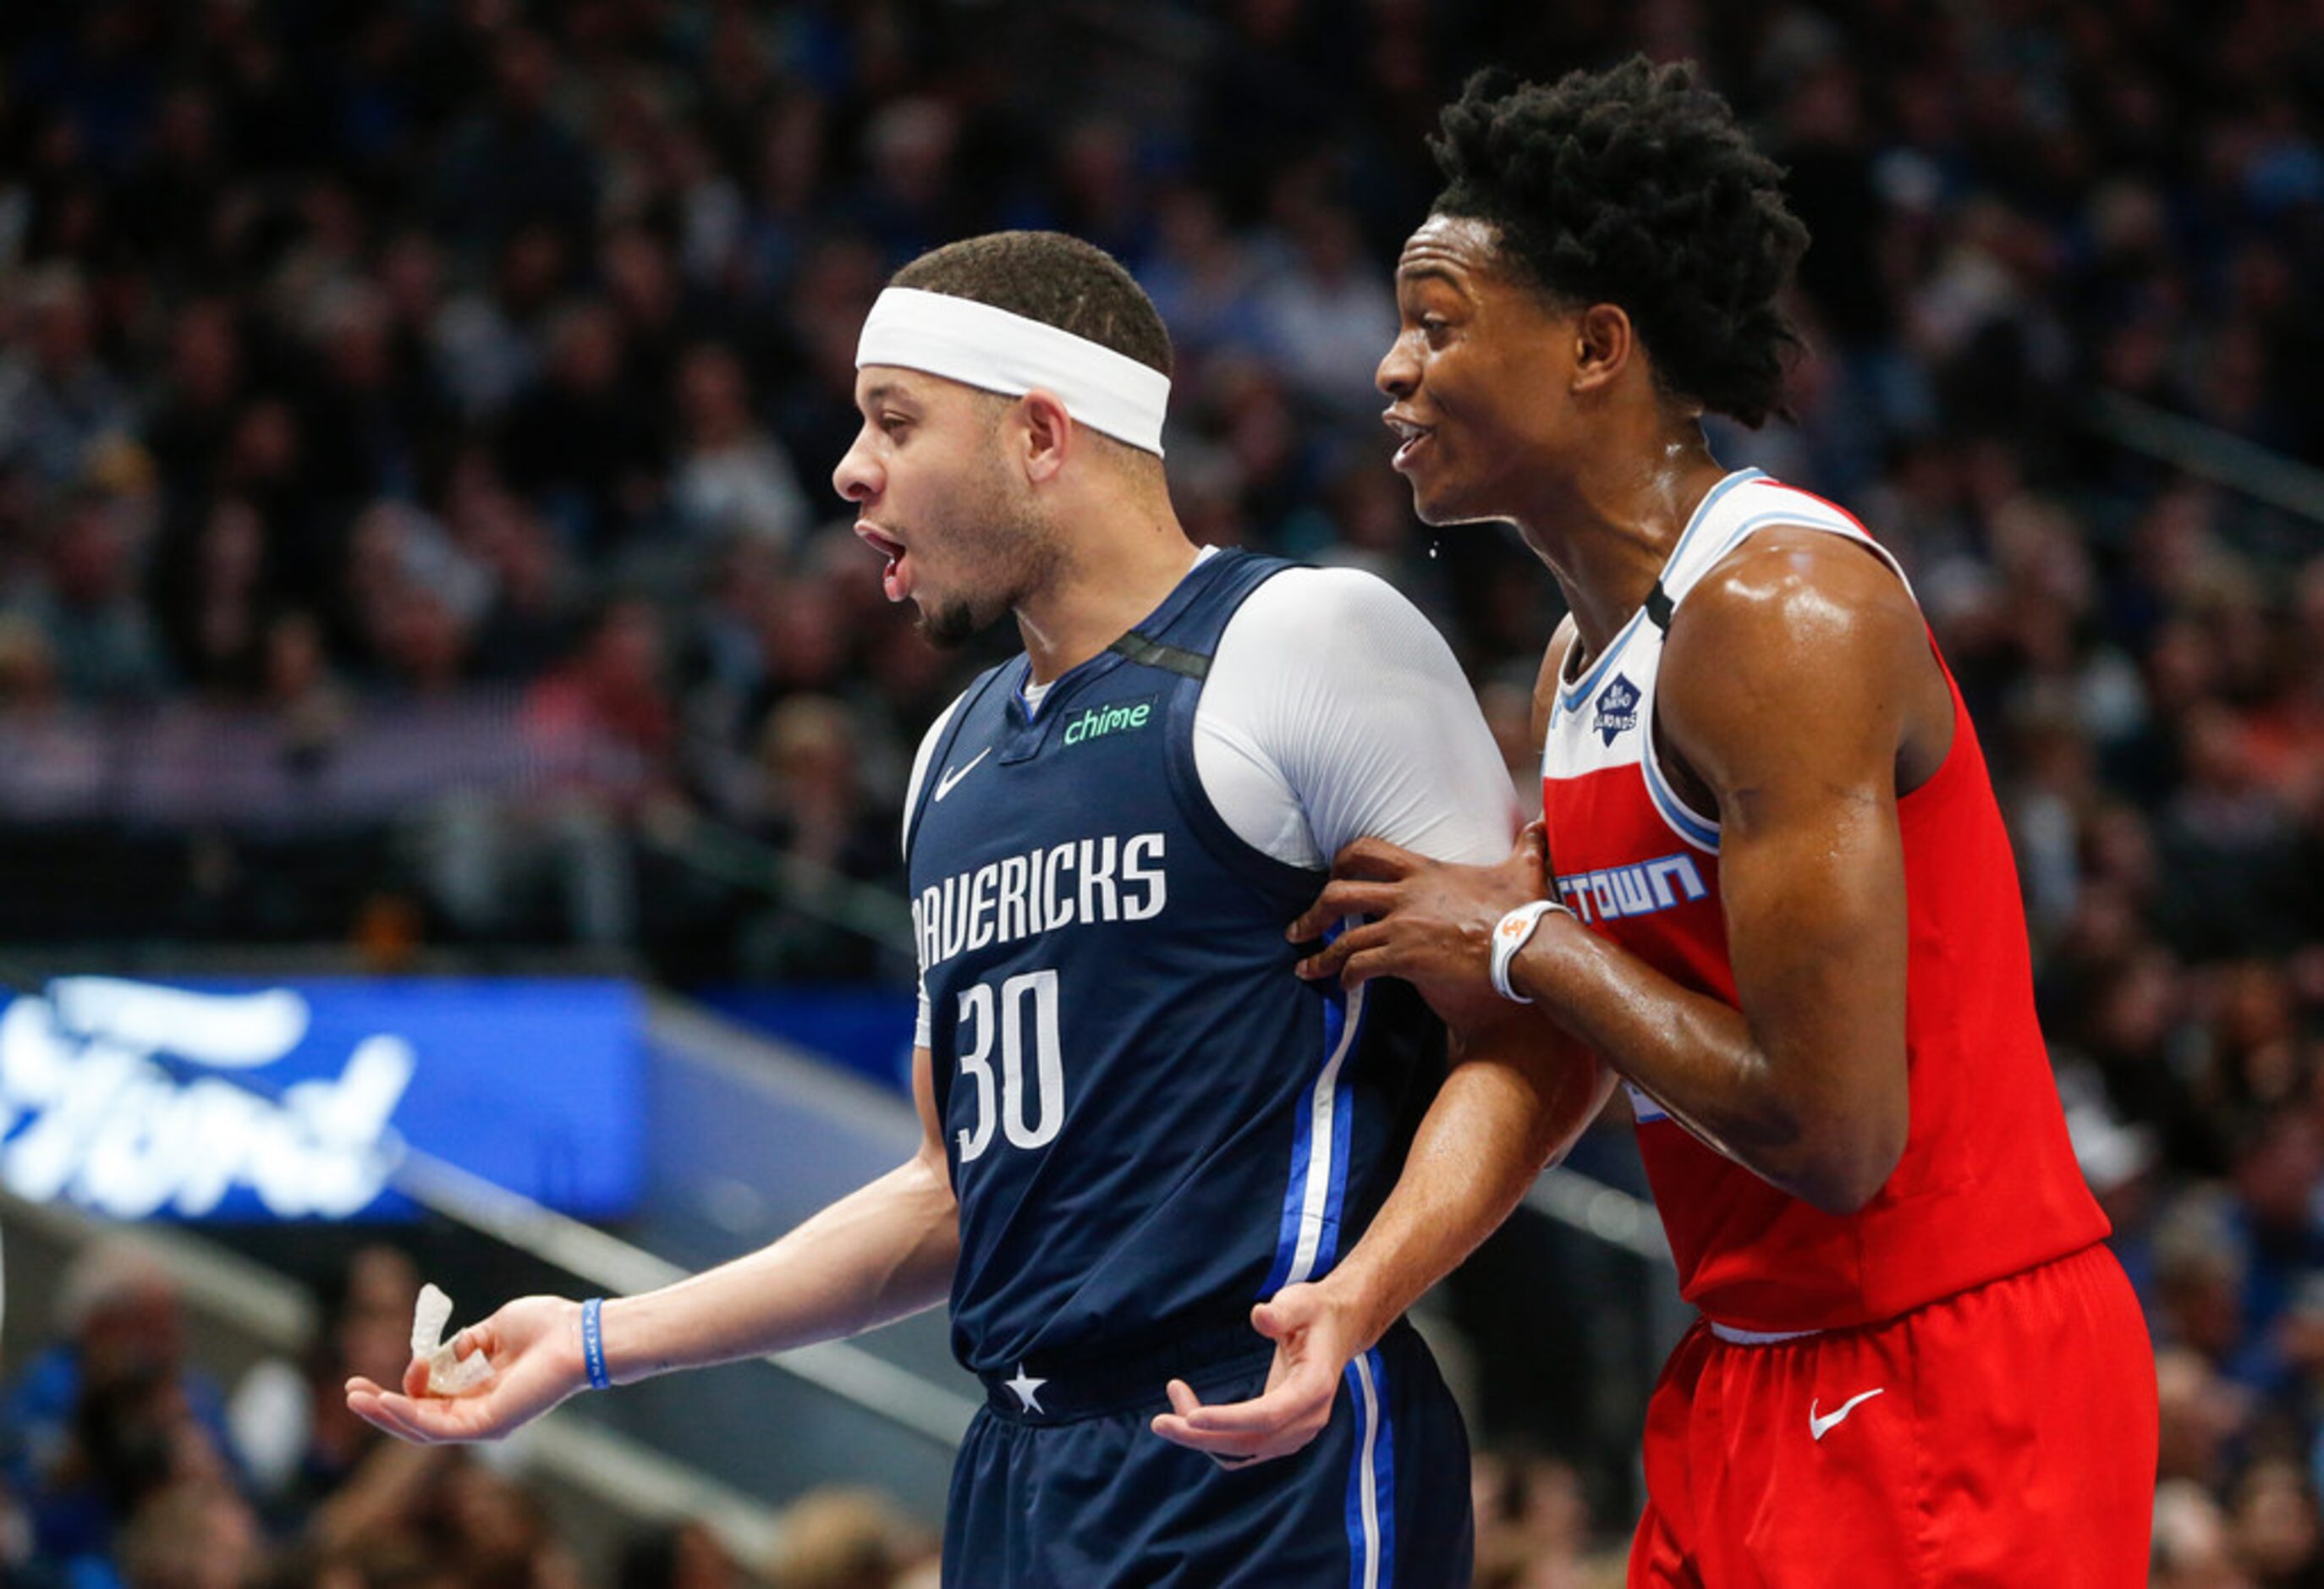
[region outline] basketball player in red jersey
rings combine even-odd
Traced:
[[[2071,1151],[2035,1017],[2018,880],[1975,732],[1900,571],[1851,516],[1814,496],[1713,460],[1697,421],[1711,411],[1755,426],[1777,408],[1789,329],[1777,301],[1807,237],[1779,197],[1778,173],[1686,69],[1633,62],[1543,87],[1481,78],[1445,114],[1436,152],[1449,182],[1399,261],[1400,334],[1378,371],[1420,515],[1433,524],[1509,520],[1558,579],[1572,614],[1549,642],[1535,698],[1544,744],[1545,823],[1499,867],[1443,866],[1370,840],[1342,853],[1336,881],[1295,933],[1366,914],[1305,967],[1307,975],[1411,979],[1454,1021],[1505,998],[1532,1002],[1548,1041],[1580,1039],[1628,1083],[1643,1153],[1688,1299],[1701,1310],[1651,1400],[1644,1455],[1649,1497],[1630,1557],[1632,1585],[2143,1584],[2157,1443],[2153,1352]]]

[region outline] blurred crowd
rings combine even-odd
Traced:
[[[784,1506],[769,1530],[733,1538],[701,1519],[629,1521],[588,1561],[568,1538],[575,1506],[619,1514],[625,1503],[614,1494],[560,1495],[531,1468],[524,1447],[415,1447],[380,1435],[347,1410],[342,1388],[351,1375],[397,1382],[408,1360],[420,1274],[406,1251],[383,1242],[353,1245],[326,1282],[314,1336],[295,1357],[262,1357],[226,1377],[192,1344],[198,1332],[189,1298],[164,1259],[133,1237],[109,1236],[82,1248],[59,1278],[46,1341],[0,1381],[0,1582],[39,1589],[936,1589],[936,1533],[872,1487],[812,1490]],[[1622,1581],[1620,1551],[1593,1536],[1582,1480],[1570,1464],[1539,1455],[1481,1452],[1474,1474],[1481,1582],[1613,1588]]]
[[[632,1522],[599,1562],[584,1563],[558,1527],[558,1506],[622,1510],[611,1495],[555,1498],[511,1448],[417,1447],[382,1436],[348,1411],[341,1387],[351,1374],[400,1382],[420,1280],[410,1257],[392,1245],[357,1246],[332,1281],[315,1337],[300,1359],[262,1358],[226,1387],[190,1348],[188,1302],[170,1270],[148,1248],[115,1237],[84,1248],[62,1276],[52,1339],[0,1389],[0,1583],[58,1589],[935,1589],[935,1537],[873,1492],[828,1489],[800,1497],[781,1513],[772,1539],[738,1546],[699,1520]]]
[[[2181,1588],[2324,1582],[2317,1510],[2324,1474],[2324,413],[2300,384],[2323,348],[2324,103],[2324,10],[2310,0],[1876,0],[1715,8],[1703,0],[1508,7],[1471,0],[724,4],[719,0],[14,0],[0,11],[0,847],[131,818],[111,797],[200,722],[254,734],[290,792],[272,827],[352,821],[329,772],[393,723],[464,769],[364,829],[379,847],[355,888],[323,900],[232,858],[254,838],[211,807],[123,929],[613,945],[677,979],[898,976],[908,967],[829,905],[832,882],[895,885],[894,817],[916,736],[964,676],[887,607],[826,480],[850,438],[855,331],[887,273],[927,245],[1001,225],[1071,229],[1123,257],[1161,305],[1179,348],[1168,447],[1178,509],[1194,537],[1376,568],[1447,628],[1526,785],[1525,700],[1556,598],[1531,560],[1493,532],[1423,533],[1386,463],[1370,373],[1395,325],[1387,266],[1434,189],[1423,136],[1465,71],[1489,60],[1538,78],[1637,50],[1697,59],[1782,162],[1813,238],[1793,307],[1808,337],[1789,421],[1715,445],[1849,504],[1903,560],[1974,711],[2017,840],[2043,1013],[2079,1144],[2153,1317],[2165,1420],[2155,1582]],[[1621,1520],[1561,1522],[1572,1484],[1554,1459],[1515,1459],[1480,1496],[1551,1537],[1602,1537]],[[1546,1545],[1491,1569],[1493,1584],[1577,1583]],[[466,762],[428,724],[507,753]]]

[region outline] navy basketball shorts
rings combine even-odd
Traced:
[[[1077,1384],[1063,1367],[1027,1364],[1010,1381],[990,1375],[988,1405],[973,1420],[954,1473],[946,1520],[942,1581],[948,1589],[1226,1589],[1231,1586],[1305,1589],[1460,1589],[1471,1582],[1472,1554],[1469,1449],[1462,1420],[1418,1334],[1401,1321],[1347,1370],[1327,1427],[1301,1453],[1233,1471],[1152,1433],[1149,1419],[1167,1409],[1167,1380],[1184,1378],[1206,1402],[1240,1401],[1262,1391],[1273,1351],[1245,1330],[1231,1353],[1197,1368],[1173,1362],[1113,1365]]]

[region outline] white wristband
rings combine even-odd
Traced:
[[[1534,1000],[1514,989],[1508,977],[1514,957],[1530,939],[1543,916],[1553,911],[1565,911],[1569,909],[1557,901],[1545,899],[1530,901],[1509,911],[1501,918],[1493,931],[1489,967],[1490,981],[1496,992],[1505,998],[1520,1003],[1531,1003]]]

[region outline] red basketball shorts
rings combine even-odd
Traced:
[[[1783,1589],[2001,1585],[2063,1589],[2135,1589],[2146,1584],[2157,1443],[2155,1361],[2137,1302],[2116,1259],[2103,1245],[1927,1306],[1887,1323],[1766,1344],[1732,1344],[1699,1323],[1674,1351],[1649,1405],[1643,1452],[1649,1501],[1634,1537],[1628,1581],[1632,1589]]]

